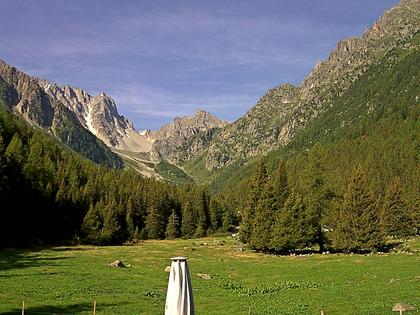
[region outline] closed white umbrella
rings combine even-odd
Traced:
[[[165,309],[165,315],[195,315],[191,282],[190,275],[187,262],[187,258],[183,257],[175,257],[171,258],[172,262],[169,276],[167,293]]]

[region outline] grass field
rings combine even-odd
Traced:
[[[97,300],[97,314],[163,314],[168,274],[164,272],[164,267],[170,264],[170,256],[188,255],[197,314],[319,314],[321,308],[327,314],[395,314],[391,310],[394,303],[403,302],[416,306],[417,313],[420,306],[420,240],[413,240],[407,244],[412,253],[392,253],[380,255],[342,255],[272,256],[237,250],[234,240],[226,238],[208,238],[196,240],[161,241],[149,241],[137,246],[97,247],[58,247],[35,250],[0,250],[0,314],[20,314],[20,307],[24,299],[27,314],[92,314],[92,300]],[[106,264],[117,259],[131,265],[131,268],[111,269]],[[211,274],[213,279],[205,280],[198,277],[197,273]]]

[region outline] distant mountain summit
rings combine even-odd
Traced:
[[[199,108],[193,116],[176,117],[171,124],[166,125],[155,131],[151,131],[147,133],[148,139],[152,139],[153,143],[152,158],[156,159],[163,158],[175,164],[185,161],[202,153],[206,148],[216,133],[228,124],[228,123]]]

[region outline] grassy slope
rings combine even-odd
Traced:
[[[167,274],[163,271],[171,256],[184,255],[189,257],[197,314],[248,314],[251,308],[251,314],[318,314],[322,307],[327,314],[392,314],[391,309],[396,302],[405,302],[420,308],[419,289],[420,240],[412,241],[410,245],[414,254],[393,253],[385,255],[321,255],[277,257],[253,253],[249,251],[236,251],[234,240],[218,239],[226,242],[225,246],[213,239],[166,241],[149,241],[140,246],[126,247],[61,247],[31,251],[9,250],[0,252],[0,314],[17,314],[23,299],[27,307],[27,312],[49,312],[81,314],[91,314],[91,301],[96,298],[98,314],[161,314],[164,308],[167,282]],[[118,259],[133,266],[126,269],[109,269],[106,263]],[[210,273],[214,277],[210,280],[204,280],[196,276],[197,273]],[[212,246],[204,246],[202,242],[206,242]]]
[[[186,172],[179,167],[164,160],[162,160],[156,165],[155,170],[159,175],[160,175],[167,181],[179,184],[184,184],[193,183],[193,181]]]
[[[114,152],[118,154],[123,161],[126,168],[131,169],[145,176],[149,177],[153,177],[178,184],[182,184],[193,183],[192,179],[182,168],[170,163],[165,160],[161,160],[159,163],[155,163],[148,160],[147,154],[127,151],[119,150],[114,149]]]

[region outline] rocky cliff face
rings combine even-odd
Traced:
[[[24,117],[28,121],[42,127],[47,128],[52,126],[54,117],[54,108],[56,105],[42,90],[35,79],[19,71],[13,67],[0,60],[0,79],[2,83],[2,99],[6,106],[10,109]]]
[[[54,97],[46,91],[43,82],[22,72],[0,60],[0,100],[9,110],[22,117],[30,123],[38,126],[52,133],[64,143],[78,152],[95,162],[108,164],[110,166],[121,167],[122,163],[120,159],[114,155],[108,148],[80,124],[78,114],[67,104],[63,103],[64,99]],[[83,97],[83,93],[80,93],[79,97]]]
[[[91,96],[84,90],[66,85],[60,86],[45,80],[32,77],[22,72],[0,60],[0,96],[2,101],[10,110],[23,117],[29,122],[51,131],[61,140],[79,152],[86,150],[92,150],[92,147],[85,144],[99,139],[123,156],[128,152],[140,153],[145,161],[159,162],[163,159],[175,164],[185,161],[202,153],[219,130],[228,124],[203,110],[198,110],[193,117],[176,117],[173,123],[165,126],[156,131],[149,131],[140,133],[135,130],[133,123],[118,113],[115,101],[104,93],[96,96]],[[94,155],[99,152],[93,147]]]
[[[104,93],[96,96],[92,96],[82,89],[77,88],[73,88],[67,85],[61,86],[49,82],[45,80],[32,77],[1,61],[0,64],[0,74],[5,82],[10,85],[17,91],[16,95],[4,96],[6,104],[15,112],[19,114],[29,121],[43,127],[51,127],[54,112],[53,108],[55,104],[59,104],[70,111],[81,125],[109,146],[118,149],[136,152],[150,152],[152,145],[151,141],[148,141],[145,136],[136,132],[132,123],[123,116],[118,113],[115,101]]]
[[[109,146],[117,149],[138,152],[148,152],[151,148],[151,142],[135,131],[133,123],[118,113],[115,101],[104,93],[96,96],[92,96],[82,89],[76,88],[72,88],[67,85],[61,87],[44,80],[39,80],[39,84],[51,98],[59,101],[75,114],[78,120],[83,126]]]
[[[152,159],[159,159],[163,158],[172,163],[177,164],[184,161],[201,154],[207,147],[214,136],[219,130],[227,125],[227,122],[219,119],[204,110],[198,109],[194,116],[176,117],[172,123],[164,126],[156,131],[149,131],[146,136],[153,141],[153,145],[151,155]]]
[[[38,80],[39,84],[47,95],[63,104],[74,113],[80,123],[87,129],[110,147],[125,151],[147,153],[152,161],[159,161],[163,158],[173,163],[177,163],[188,159],[194,156],[201,154],[218,129],[223,127],[227,124],[208,113],[199,109],[193,117],[176,117],[173,123],[165,126],[156,131],[148,131],[144,133],[140,133],[135,130],[133,123],[118,113],[115,101],[104,93],[96,96],[91,96],[82,89],[72,88],[67,85],[61,87],[44,80]]]
[[[256,106],[249,110],[246,115],[223,129],[209,146],[207,158],[207,168],[210,169],[218,168],[236,159],[259,154],[269,151],[278,140],[281,126],[288,120],[298,104],[297,101],[300,92],[298,88],[290,84],[286,84],[269,90],[257,103]]]
[[[210,170],[217,169],[238,159],[265,153],[272,149],[288,144],[300,130],[304,129],[318,116],[329,111],[335,105],[334,100],[342,96],[355,80],[367,71],[373,63],[383,57],[390,49],[407,46],[408,41],[420,31],[420,0],[402,0],[400,4],[388,11],[368,30],[359,38],[351,38],[338,43],[336,48],[330,55],[328,59],[318,64],[304,80],[299,87],[284,85],[270,90],[244,117],[233,123],[220,132],[210,145],[206,155],[206,167]],[[323,129],[320,133],[330,131]]]

